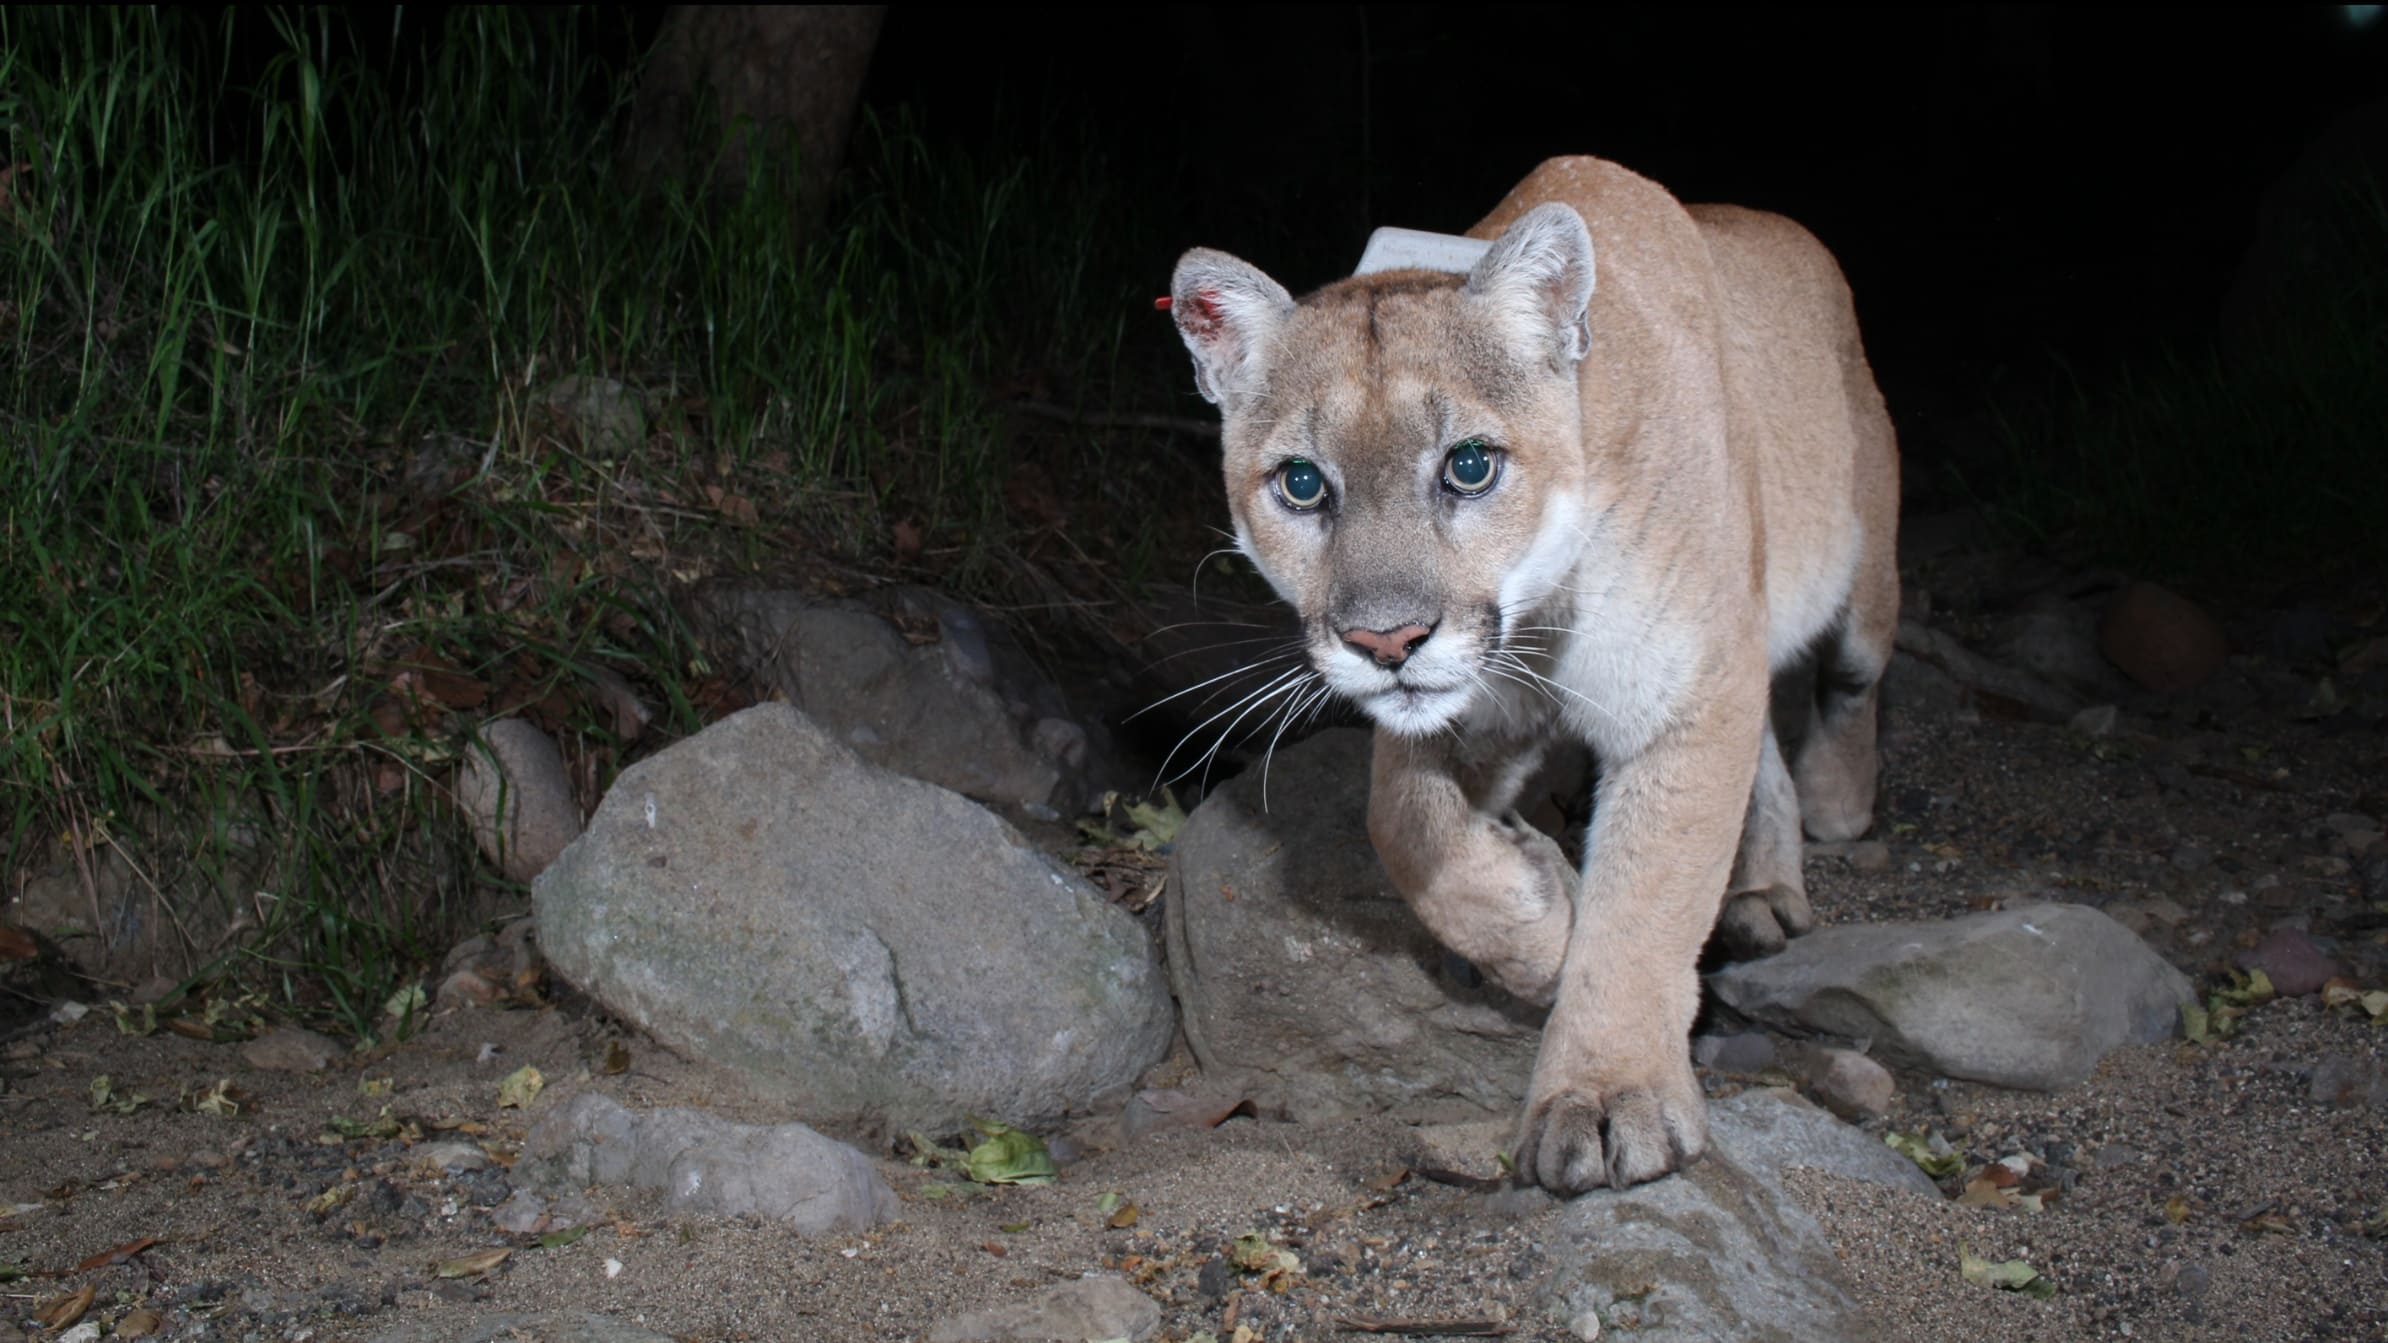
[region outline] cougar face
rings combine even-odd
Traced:
[[[1221,253],[1193,252],[1180,264],[1173,306],[1196,360],[1199,386],[1224,409],[1225,480],[1241,549],[1301,617],[1309,658],[1328,686],[1392,731],[1418,737],[1447,728],[1511,669],[1501,662],[1544,640],[1519,628],[1564,584],[1581,550],[1586,471],[1576,374],[1590,289],[1590,243],[1579,218],[1563,208],[1522,219],[1467,277],[1404,270],[1340,281],[1297,304],[1263,274]]]

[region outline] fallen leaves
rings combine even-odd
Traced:
[[[497,1102],[501,1108],[527,1109],[545,1086],[544,1075],[535,1066],[525,1065],[504,1079],[499,1086]]]
[[[2277,995],[2268,976],[2262,969],[2231,972],[2232,986],[2209,993],[2206,1004],[2184,1003],[2181,1008],[2183,1036],[2194,1045],[2234,1034],[2242,1017],[2255,1007],[2271,1001]]]
[[[433,1266],[434,1277],[444,1279],[476,1277],[489,1273],[513,1254],[512,1247],[494,1247],[463,1256],[436,1262]]]
[[[66,1329],[80,1319],[93,1302],[96,1293],[93,1285],[86,1284],[74,1292],[50,1299],[35,1308],[34,1317],[43,1327],[54,1331]]]
[[[2325,1009],[2351,1015],[2359,1012],[2375,1023],[2388,1021],[2388,990],[2379,989],[2365,990],[2346,978],[2332,978],[2322,986],[2321,997]]]
[[[972,1123],[985,1139],[971,1149],[966,1159],[966,1172],[973,1181],[986,1184],[1042,1185],[1052,1183],[1058,1172],[1043,1142],[1035,1136],[998,1122],[973,1119]]]
[[[1968,1282],[2023,1294],[2041,1300],[2052,1298],[2056,1293],[2056,1285],[2025,1261],[2019,1259],[1993,1263],[1977,1256],[1960,1241],[1960,1275]]]
[[[1958,1173],[1964,1166],[1964,1154],[1936,1130],[1928,1134],[1909,1134],[1893,1131],[1884,1134],[1884,1142],[1894,1150],[1907,1157],[1928,1175],[1938,1179]]]
[[[1284,1294],[1304,1270],[1301,1261],[1293,1252],[1271,1244],[1263,1233],[1254,1231],[1237,1237],[1230,1249],[1228,1258],[1231,1265],[1243,1273],[1258,1275],[1259,1285],[1267,1291]]]
[[[1136,1204],[1124,1195],[1114,1191],[1102,1194],[1097,1201],[1097,1210],[1105,1217],[1105,1227],[1116,1230],[1134,1227],[1140,1218],[1140,1212]]]
[[[90,1256],[77,1265],[73,1272],[83,1272],[122,1265],[146,1250],[160,1243],[160,1239],[153,1236],[142,1238]]]

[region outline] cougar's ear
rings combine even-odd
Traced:
[[[1195,365],[1198,390],[1209,401],[1231,411],[1236,403],[1262,390],[1266,379],[1265,359],[1271,338],[1295,305],[1287,291],[1261,271],[1226,253],[1196,248],[1180,257],[1172,281],[1171,312]]]
[[[1592,237],[1578,212],[1564,203],[1551,202],[1536,207],[1518,218],[1475,265],[1466,283],[1466,291],[1490,303],[1499,319],[1526,348],[1548,349],[1554,368],[1563,371],[1589,353],[1588,305],[1595,286]]]

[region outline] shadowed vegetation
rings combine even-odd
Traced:
[[[609,687],[630,686],[675,736],[732,699],[674,613],[673,592],[713,570],[806,554],[987,589],[1032,542],[1005,520],[1006,397],[1080,404],[1105,396],[1125,307],[1100,285],[1102,165],[1085,153],[959,155],[896,123],[865,126],[829,214],[799,237],[790,178],[758,167],[742,191],[618,180],[614,154],[637,80],[588,16],[453,10],[443,32],[361,32],[333,11],[12,10],[0,15],[0,324],[13,356],[0,409],[0,532],[11,580],[0,587],[0,814],[14,871],[73,872],[112,937],[154,936],[195,979],[267,968],[291,997],[371,1033],[390,988],[439,952],[491,882],[441,798],[472,720],[520,710],[558,734],[589,798],[629,748]],[[143,894],[112,914],[97,895],[110,869]]]

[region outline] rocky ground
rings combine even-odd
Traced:
[[[2249,603],[2228,622],[2234,657],[2193,692],[2160,699],[2119,684],[2081,621],[2112,589],[1922,546],[1909,567],[1911,631],[1885,731],[1885,800],[1870,840],[1810,853],[1810,893],[1827,924],[1954,917],[2054,899],[2103,909],[2188,975],[2207,1014],[2203,1038],[2118,1048],[2082,1083],[2054,1092],[2008,1090],[1907,1069],[1829,1134],[1908,1137],[1947,1164],[1933,1191],[1898,1187],[1830,1141],[1806,1140],[1826,1168],[1759,1172],[1754,1137],[1631,1205],[1598,1193],[1570,1206],[1500,1187],[1500,1123],[1447,1106],[1353,1114],[1200,1078],[1183,1046],[1149,1075],[1134,1138],[1115,1111],[1052,1126],[1054,1184],[994,1187],[898,1159],[894,1143],[854,1130],[895,1199],[892,1222],[807,1235],[775,1215],[694,1211],[622,1182],[558,1188],[535,1130],[585,1093],[769,1127],[796,1117],[782,1088],[660,1048],[560,985],[518,982],[492,1005],[440,1007],[403,1043],[323,1058],[201,1038],[100,1009],[57,1015],[7,1041],[0,1071],[0,1340],[129,1337],[246,1340],[1200,1338],[1243,1340],[1504,1334],[1519,1339],[1703,1336],[1637,1238],[1688,1190],[1735,1207],[1787,1204],[1752,1220],[1778,1249],[1710,1265],[1742,1286],[1733,1337],[1815,1337],[1818,1299],[1883,1339],[2376,1339],[2388,1336],[2388,1033],[2360,993],[2388,986],[2388,858],[2376,605]],[[1803,1051],[1718,1019],[1703,1075],[1728,1118],[1819,1075]],[[1967,1279],[1965,1257],[2030,1266],[2011,1289]],[[2261,965],[2277,995],[2234,993],[2240,964]],[[1813,1264],[1793,1253],[1811,1220],[1827,1251]],[[1172,1104],[1222,1122],[1151,1122]],[[239,1008],[213,1034],[246,1033]]]

